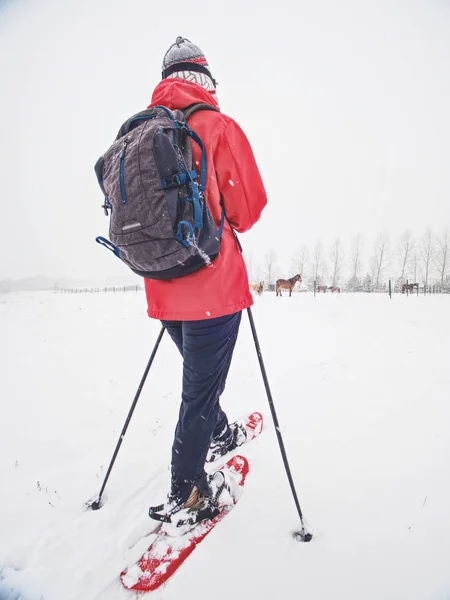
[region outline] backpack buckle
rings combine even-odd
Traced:
[[[194,230],[192,226],[189,222],[183,220],[178,223],[177,232],[175,235],[175,239],[185,246],[187,248],[189,247],[192,241],[195,237],[194,234]],[[185,227],[188,233],[186,239],[183,235],[183,227]]]
[[[105,196],[104,205],[103,203],[102,207],[104,210],[104,214],[107,216],[109,216],[109,214],[108,210],[111,210],[112,213],[112,206],[107,196]]]

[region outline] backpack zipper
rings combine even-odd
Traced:
[[[120,185],[122,200],[124,204],[127,204],[127,199],[125,185],[125,161],[124,163],[126,147],[129,141],[127,138],[124,142],[122,148],[120,155],[120,174],[119,172],[120,180]]]

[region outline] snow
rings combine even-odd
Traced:
[[[290,535],[300,525],[283,466],[247,318],[243,322],[222,404],[232,419],[257,409],[265,415],[265,432],[245,447],[251,468],[241,500],[155,596],[167,600],[194,597],[198,600],[235,598],[329,600],[448,600],[450,596],[450,435],[448,344],[450,329],[448,296],[411,297],[362,294],[322,295],[295,293],[289,298],[267,293],[255,299],[253,313],[282,433],[302,510],[315,535],[310,544],[296,542]],[[96,497],[161,325],[147,318],[144,293],[65,294],[45,292],[0,295],[1,434],[0,443],[0,600],[123,600],[137,597],[120,586],[119,572],[140,557],[152,540],[153,523],[147,516],[148,506],[162,502],[169,484],[170,448],[179,404],[181,361],[174,345],[164,336],[113,469],[100,511],[85,510],[85,502]]]

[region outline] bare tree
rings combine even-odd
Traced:
[[[244,258],[244,262],[245,261],[250,282],[254,282],[255,281],[254,276],[253,262],[253,258],[252,253],[245,253],[243,254]]]
[[[255,273],[255,282],[259,282],[265,280],[265,278],[264,267],[259,264],[256,266]]]
[[[441,237],[437,241],[436,256],[435,261],[439,272],[441,284],[442,286],[443,284],[449,268],[450,258],[450,235],[449,230],[445,230]]]
[[[366,275],[366,280],[370,280],[371,286],[372,286],[372,290],[370,291],[374,291],[375,287],[375,282],[378,266],[377,258],[376,255],[373,255],[370,260],[369,265],[370,270],[368,274],[369,276],[368,278]]]
[[[402,284],[404,283],[406,273],[411,262],[413,253],[415,249],[415,241],[413,237],[412,231],[408,229],[404,232],[399,241],[398,254],[401,271],[400,279]]]
[[[413,279],[413,282],[418,282],[419,255],[418,251],[416,246],[416,248],[412,255],[410,264],[409,269],[410,275]]]
[[[294,272],[302,274],[302,279],[305,280],[305,276],[306,266],[308,262],[309,258],[309,253],[306,244],[302,244],[298,250],[296,251],[292,261],[292,267]]]
[[[424,284],[427,285],[430,274],[431,273],[436,252],[436,240],[431,228],[427,228],[423,236],[419,253],[419,257],[422,269],[424,280]]]
[[[313,277],[316,282],[319,282],[322,278],[325,266],[324,264],[323,251],[324,251],[322,242],[318,241],[314,247],[312,254],[312,259]]]
[[[352,244],[352,279],[356,279],[358,276],[361,260],[362,240],[362,236],[359,232],[353,239]]]
[[[343,249],[340,240],[336,239],[332,246],[330,257],[331,261],[332,286],[337,286],[342,267],[343,257]]]
[[[264,260],[264,267],[265,277],[269,286],[272,282],[273,278],[278,259],[275,250],[271,249],[266,254]]]
[[[376,239],[374,245],[374,253],[372,266],[374,270],[374,286],[377,291],[380,287],[383,274],[389,263],[390,258],[389,255],[389,239],[386,233],[380,233]]]
[[[355,235],[352,241],[351,254],[351,272],[349,284],[349,290],[354,292],[356,289],[358,281],[358,277],[361,265],[362,236],[359,232],[357,235]]]

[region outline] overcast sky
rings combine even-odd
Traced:
[[[1,128],[0,164],[1,192],[0,279],[39,275],[95,278],[125,272],[126,268],[111,254],[94,242],[95,235],[107,235],[108,220],[100,209],[103,199],[92,168],[97,159],[110,145],[121,123],[130,115],[146,107],[160,76],[162,56],[179,34],[201,46],[219,83],[218,93],[222,111],[236,119],[250,139],[268,192],[269,204],[259,224],[241,238],[245,249],[258,262],[271,247],[277,251],[283,272],[288,272],[293,252],[302,242],[312,245],[319,239],[328,247],[337,236],[348,246],[354,233],[363,232],[368,251],[377,233],[385,230],[394,239],[408,227],[420,236],[428,225],[438,232],[450,223],[450,2],[446,0],[310,1],[296,0],[200,0],[194,3],[176,0],[166,4],[143,0],[0,0]]]

